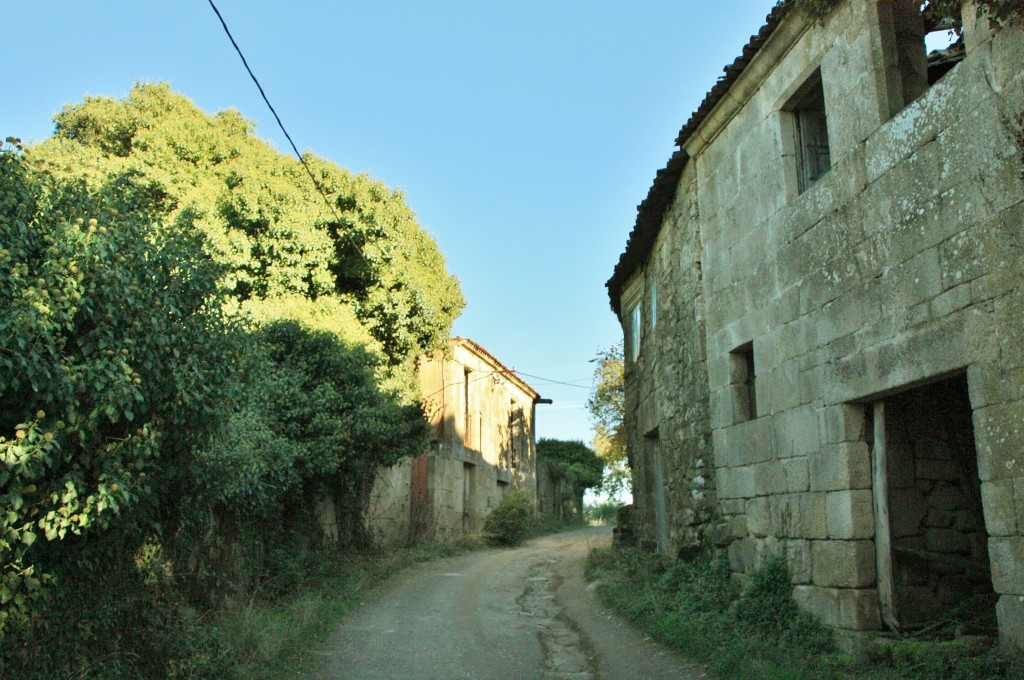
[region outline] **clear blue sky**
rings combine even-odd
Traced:
[[[523,0],[513,3],[472,1],[290,2],[214,0],[297,145],[402,189],[424,228],[436,238],[469,303],[454,332],[479,342],[507,365],[521,372],[554,406],[538,406],[538,436],[590,440],[592,431],[583,405],[591,382],[593,354],[622,337],[604,288],[657,170],[666,164],[678,131],[721,73],[763,23],[775,0],[695,1]],[[257,133],[282,151],[289,148],[205,0],[162,2],[23,0],[4,4],[4,37],[0,44],[5,81],[0,101],[0,138],[12,135],[29,142],[47,138],[60,107],[88,95],[125,96],[136,81],[165,81],[209,113],[232,107],[257,123]]]

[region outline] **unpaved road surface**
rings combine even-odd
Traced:
[[[515,549],[489,550],[432,562],[407,571],[377,593],[341,626],[323,652],[324,666],[310,678],[365,680],[600,680],[700,680],[709,677],[702,668],[657,645],[605,611],[582,576],[584,558],[591,548],[610,542],[610,529],[596,528],[542,537]]]

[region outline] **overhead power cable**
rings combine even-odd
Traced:
[[[328,208],[340,224],[341,219],[316,178],[305,158],[298,150],[295,144],[256,76],[249,65],[240,47],[229,30],[225,20],[213,0],[208,0],[209,4],[215,13],[232,45],[239,56],[248,73],[275,119],[282,132],[291,146],[295,155],[306,171],[318,193],[320,194]],[[356,250],[362,255],[361,250]]]
[[[562,381],[529,374],[521,371],[512,370],[516,373],[520,375],[549,383],[585,389],[590,389],[590,385],[582,385],[571,382]]]

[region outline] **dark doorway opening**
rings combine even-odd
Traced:
[[[884,511],[878,516],[888,515],[888,527],[876,527],[876,544],[879,551],[879,589],[885,623],[903,630],[942,630],[947,621],[956,632],[996,633],[995,606],[981,496],[971,410],[966,377],[961,375],[901,392],[873,405],[874,421],[871,428],[876,491],[887,488]],[[887,552],[890,565],[884,565]],[[880,500],[876,495],[876,511]]]

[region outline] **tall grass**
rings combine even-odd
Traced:
[[[726,561],[699,559],[692,562],[672,562],[656,555],[629,549],[596,549],[586,562],[586,577],[595,582],[598,595],[609,606],[663,642],[704,663],[717,678],[741,680],[1006,680],[1024,678],[1024,661],[962,642],[941,643],[909,639],[878,647],[878,653],[861,662],[834,649],[831,632],[797,609],[792,599],[790,583],[783,559],[769,559],[741,586],[733,577]]]

